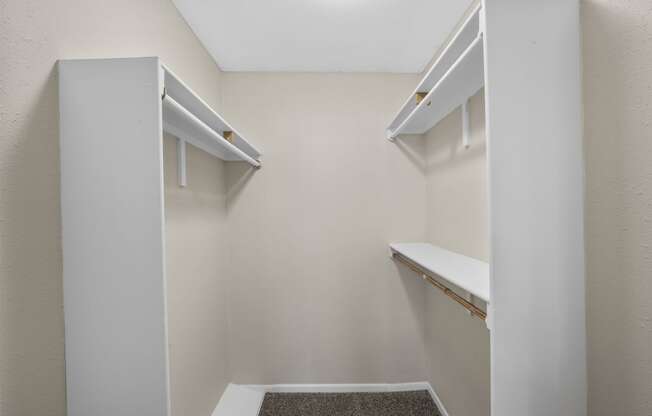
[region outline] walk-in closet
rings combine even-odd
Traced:
[[[494,416],[586,415],[586,386],[582,116],[579,10],[578,1],[440,1],[435,5],[345,0],[305,4],[289,1],[247,12],[243,2],[177,0],[174,7],[220,69],[208,77],[188,63],[198,52],[189,50],[174,58],[137,48],[125,53],[62,53],[56,67],[59,116],[60,182],[66,406],[68,416],[315,416],[319,415]]]

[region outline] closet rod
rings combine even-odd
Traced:
[[[402,263],[415,272],[419,274],[429,283],[444,292],[445,294],[465,308],[473,315],[485,321],[487,316],[486,312],[476,306],[459,295],[451,289],[438,281],[427,271],[403,255],[397,252],[392,252],[392,258]]]
[[[237,147],[228,141],[196,116],[168,95],[166,94],[162,96],[163,105],[175,113],[182,116],[184,118],[189,122],[197,126],[201,130],[229,151],[256,168],[260,168],[260,162],[252,158]]]

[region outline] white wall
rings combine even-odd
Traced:
[[[415,75],[354,74],[278,74],[225,73],[224,105],[227,116],[260,144],[263,151],[263,169],[250,176],[243,176],[243,168],[229,166],[229,224],[232,243],[230,325],[231,349],[235,383],[361,383],[425,380],[424,297],[422,282],[409,272],[401,273],[389,257],[388,242],[424,239],[425,209],[425,181],[422,164],[409,155],[414,149],[398,147],[384,139],[384,128],[417,80]],[[424,146],[415,138],[420,154]]]
[[[462,119],[460,108],[453,112],[425,134],[427,169],[427,232],[426,241],[456,252],[485,261],[489,259],[487,176],[484,95],[480,92],[470,99],[470,148],[464,148],[462,141]],[[451,416],[478,416],[490,414],[490,363],[489,332],[484,321],[472,316],[463,308],[437,289],[426,285],[426,325],[428,360],[428,379]]]
[[[649,0],[585,0],[582,4],[584,75],[584,151],[586,163],[586,193],[587,315],[588,337],[589,416],[602,416],[618,414],[632,416],[652,415],[652,223],[652,43],[649,38],[652,25],[652,5]]]
[[[164,0],[125,1],[75,0],[44,1],[32,0],[2,0],[0,6],[0,236],[0,414],[10,416],[65,415],[65,398],[60,211],[59,205],[58,104],[56,61],[61,58],[148,56],[157,55],[214,106],[220,105],[219,89],[220,71],[180,17],[171,2]],[[216,170],[212,168],[207,173],[212,180]]]

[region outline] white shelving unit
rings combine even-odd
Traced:
[[[490,246],[489,265],[426,243],[391,244],[394,259],[403,263],[468,310],[472,315],[485,319],[490,330],[491,358],[491,414],[501,416],[563,414],[586,415],[586,369],[584,284],[583,189],[581,90],[580,6],[578,1],[561,0],[508,2],[482,0],[470,13],[422,80],[401,107],[386,130],[386,137],[392,141],[402,134],[423,134],[456,108],[462,106],[462,141],[468,146],[468,98],[484,87],[487,160],[489,240]],[[479,308],[455,289],[467,291],[488,303],[486,312]],[[535,196],[545,192],[545,199]],[[456,288],[445,286],[446,281]]]
[[[161,64],[164,85],[162,97],[162,130],[178,138],[177,149],[178,182],[181,187],[186,186],[186,141],[212,155],[226,161],[243,161],[256,168],[261,168],[260,151],[247,140],[187,86],[170,70],[165,65]]]
[[[165,216],[164,209],[163,130],[172,134],[179,139],[179,182],[185,184],[185,142],[191,143],[217,157],[229,161],[243,161],[258,168],[260,152],[161,63],[157,57],[146,58],[67,60],[59,62],[61,193],[67,403],[69,416],[130,414],[170,416],[168,347],[166,305]]]
[[[393,243],[389,245],[393,252],[399,253],[424,269],[446,280],[456,286],[490,304],[489,264],[476,259],[459,254],[428,243]]]
[[[260,159],[261,152],[254,146],[188,87],[172,72],[165,65],[161,65],[164,77],[163,114],[163,130],[186,141],[223,160],[230,161],[244,161],[255,167],[260,167]]]
[[[452,111],[461,105],[484,86],[484,54],[481,6],[477,6],[465,21],[413,92],[407,99],[392,121],[387,129],[387,138],[392,140],[401,134],[423,134],[431,128]]]

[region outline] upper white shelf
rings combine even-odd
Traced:
[[[489,303],[490,299],[489,264],[479,260],[446,250],[428,243],[393,243],[389,245],[393,252],[397,252],[423,268],[443,278],[456,286]]]
[[[484,57],[481,18],[483,9],[479,5],[464,22],[414,91],[407,99],[387,129],[387,137],[391,140],[401,134],[423,134],[484,86]]]
[[[219,158],[229,161],[245,161],[256,167],[260,166],[259,158],[261,153],[194,92],[188,87],[171,71],[163,65],[165,94],[163,98],[163,130]]]

